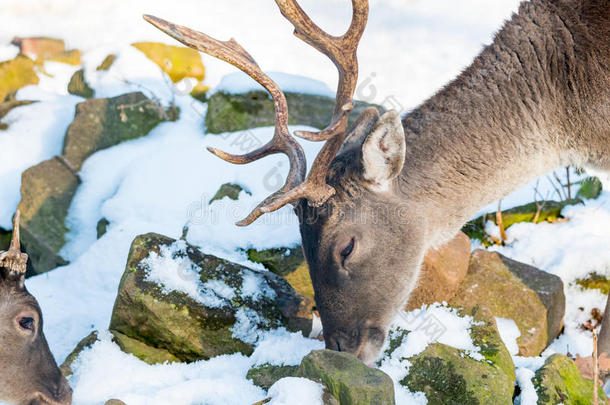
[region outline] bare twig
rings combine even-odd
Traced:
[[[500,199],[498,203],[498,207],[496,213],[496,223],[499,228],[500,234],[500,244],[504,246],[504,242],[508,239],[506,233],[505,226],[504,228],[503,216],[502,212],[501,207],[502,200]]]

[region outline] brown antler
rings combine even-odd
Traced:
[[[274,136],[268,144],[246,155],[232,155],[213,148],[207,148],[217,156],[232,163],[244,164],[275,153],[283,153],[288,156],[290,163],[290,170],[284,186],[261,203],[243,220],[236,224],[242,226],[249,225],[262,215],[304,198],[312,205],[319,206],[334,194],[335,190],[326,183],[326,173],[331,162],[337,153],[344,139],[347,129],[347,119],[353,107],[352,100],[357,81],[358,71],[356,50],[365,27],[368,15],[368,0],[352,0],[353,14],[352,22],[347,32],[339,37],[332,36],[320,29],[304,12],[295,0],[276,0],[281,12],[295,26],[295,35],[328,56],[336,66],[339,72],[339,81],[336,100],[332,120],[328,127],[320,132],[296,131],[295,135],[313,141],[327,141],[314,162],[309,175],[305,180],[306,166],[305,158],[302,148],[290,135],[287,125],[288,119],[287,103],[284,94],[272,80],[262,72],[252,57],[233,39],[226,41],[218,41],[202,33],[150,16],[144,16],[144,19],[174,38],[186,45],[221,59],[239,68],[266,88],[275,102],[276,116],[276,126]]]
[[[13,273],[24,274],[26,271],[26,267],[28,259],[28,255],[21,252],[20,243],[20,212],[18,209],[14,216],[13,225],[13,232],[10,247],[8,251],[0,252],[0,267],[4,267]]]

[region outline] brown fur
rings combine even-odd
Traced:
[[[27,290],[23,285],[23,275],[10,272],[7,268],[0,267],[0,401],[18,405],[65,405],[71,403],[71,392],[67,382],[61,373],[50,351],[43,332],[42,314],[37,301]],[[18,321],[23,316],[34,318],[33,331],[24,330],[19,326]]]
[[[300,217],[304,251],[308,261],[328,348],[350,351],[368,363],[377,356],[396,312],[401,309],[416,283],[424,251],[452,238],[466,221],[482,207],[558,166],[572,165],[610,171],[610,4],[603,0],[535,0],[522,3],[519,10],[466,70],[438,93],[403,118],[405,157],[381,148],[374,150],[364,142],[378,118],[372,118],[365,131],[361,127],[350,135],[342,151],[334,162],[328,180],[338,193],[321,208],[312,208],[302,201],[296,209]],[[371,183],[369,173],[393,172],[390,167],[404,159],[400,174],[391,178],[391,187],[385,189]],[[385,158],[385,168],[365,164],[364,154]],[[340,252],[355,237],[355,247],[344,264]],[[599,346],[610,349],[610,336]],[[390,124],[384,124],[391,130],[398,130]]]

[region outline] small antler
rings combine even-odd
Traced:
[[[276,0],[281,12],[295,26],[295,35],[326,55],[332,60],[339,72],[339,82],[332,120],[327,128],[319,132],[296,131],[294,135],[313,141],[327,141],[315,160],[309,175],[305,180],[306,168],[305,156],[301,147],[290,135],[288,128],[288,110],[285,96],[277,84],[264,74],[250,54],[233,39],[226,41],[218,41],[202,33],[166,21],[156,17],[145,15],[144,19],[174,38],[186,45],[223,60],[237,67],[266,88],[275,102],[276,125],[274,136],[270,142],[258,149],[245,155],[234,155],[212,148],[207,148],[215,155],[229,162],[237,164],[246,164],[272,154],[283,153],[288,156],[290,163],[290,170],[284,186],[263,201],[243,220],[236,224],[242,226],[249,225],[262,215],[304,198],[308,200],[310,205],[318,206],[322,204],[335,193],[334,189],[326,183],[326,175],[329,166],[342,145],[347,129],[348,116],[353,108],[352,100],[358,77],[357,46],[365,27],[368,16],[368,0],[352,0],[353,15],[351,24],[347,32],[339,37],[332,36],[322,30],[308,17],[295,0]]]
[[[14,215],[13,226],[13,232],[10,246],[8,251],[0,252],[0,267],[8,268],[11,273],[24,274],[26,271],[26,267],[28,259],[28,255],[21,252],[20,243],[20,212],[18,209]]]

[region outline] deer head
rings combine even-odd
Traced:
[[[352,22],[346,33],[337,37],[322,31],[305,13],[295,0],[275,0],[282,14],[295,28],[295,35],[327,56],[338,69],[339,79],[336,100],[331,121],[327,128],[319,132],[295,131],[295,136],[312,141],[326,141],[307,175],[304,151],[289,133],[287,101],[279,87],[261,70],[253,58],[234,39],[219,41],[206,35],[152,16],[143,16],[147,21],[184,44],[221,59],[241,69],[267,89],[276,104],[276,126],[272,141],[247,155],[234,155],[210,148],[213,154],[231,163],[245,164],[272,154],[283,153],[289,158],[290,170],[284,186],[262,202],[238,225],[247,226],[265,213],[272,212],[291,202],[299,218],[304,251],[310,270],[318,307],[322,320],[327,349],[350,351],[367,363],[375,359],[383,344],[392,319],[414,285],[418,274],[397,277],[404,268],[418,268],[425,248],[420,244],[422,227],[415,226],[418,221],[409,215],[398,218],[391,217],[397,210],[397,179],[405,160],[405,136],[399,114],[392,110],[380,116],[375,108],[367,109],[348,133],[348,116],[353,108],[353,98],[358,76],[357,47],[368,19],[368,0],[352,0]],[[387,226],[375,227],[375,221],[384,221]]]
[[[19,405],[63,405],[71,403],[71,391],[67,382],[60,371],[50,351],[43,332],[43,323],[41,310],[37,301],[27,290],[24,285],[26,266],[28,256],[21,252],[19,238],[19,211],[14,217],[14,228],[10,249],[6,252],[0,252],[0,367],[0,400]]]

